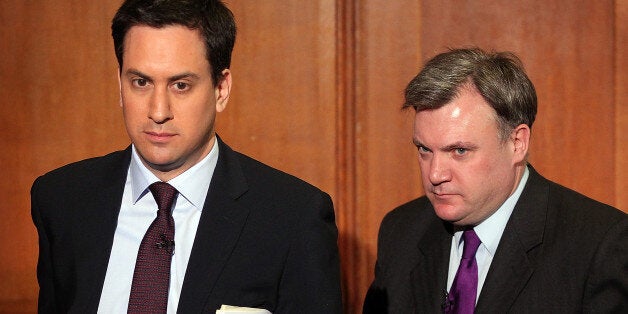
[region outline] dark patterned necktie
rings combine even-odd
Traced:
[[[140,245],[134,272],[128,308],[128,313],[167,313],[171,261],[174,250],[174,221],[171,214],[171,208],[177,192],[175,188],[164,182],[157,182],[150,185],[149,188],[158,205],[157,216],[148,229]]]
[[[445,313],[466,314],[470,314],[474,313],[475,303],[477,294],[478,274],[478,268],[475,256],[481,241],[472,228],[463,232],[464,245],[462,258],[448,297],[449,308],[445,309]]]

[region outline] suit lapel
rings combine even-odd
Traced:
[[[492,262],[476,307],[476,312],[495,312],[504,313],[508,311],[534,272],[534,258],[543,239],[547,207],[548,186],[545,180],[529,165],[530,173],[526,186],[519,199],[507,224]]]
[[[112,159],[106,163],[104,167],[94,168],[92,172],[84,175],[94,178],[92,187],[94,193],[86,193],[82,195],[75,195],[73,208],[77,211],[71,216],[73,229],[74,248],[77,270],[77,295],[73,309],[89,309],[85,312],[96,312],[102,291],[114,237],[131,155],[130,147],[124,151],[107,156]]]
[[[180,297],[178,312],[187,313],[195,313],[202,312],[205,304],[232,250],[235,245],[244,226],[249,212],[248,208],[241,207],[237,202],[238,197],[245,193],[248,189],[245,177],[235,154],[235,153],[217,137],[219,148],[219,157],[209,189],[195,238]]]
[[[419,242],[418,247],[420,254],[418,263],[412,272],[412,283],[416,309],[420,312],[426,311],[437,313],[442,311],[441,306],[445,299],[446,284],[451,243],[452,234],[450,228],[446,224],[435,216],[431,224]],[[434,208],[428,208],[429,211],[434,212]]]

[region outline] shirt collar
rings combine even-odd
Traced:
[[[176,188],[180,195],[187,200],[200,211],[202,210],[210,183],[217,163],[219,153],[218,142],[214,136],[214,144],[208,155],[199,162],[187,170],[176,177],[168,181],[169,184]],[[148,193],[148,186],[153,183],[160,181],[141,161],[134,145],[132,145],[132,156],[129,171],[131,178],[132,195],[134,204],[141,198]]]
[[[529,171],[526,165],[521,179],[512,195],[510,195],[497,211],[490,216],[481,223],[473,228],[483,244],[487,249],[490,254],[494,256],[500,240],[506,225],[523,190],[529,176]],[[460,244],[462,235],[462,232],[456,232],[454,235],[456,239],[456,243]]]

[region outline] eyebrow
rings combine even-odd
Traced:
[[[478,146],[470,142],[457,141],[459,142],[452,143],[441,148],[439,148],[443,151],[450,151],[459,148],[474,149]]]
[[[478,146],[470,142],[458,141],[457,142],[441,147],[437,148],[441,151],[450,151],[459,148],[476,149],[477,147]],[[420,146],[423,147],[427,148],[431,150],[431,148],[419,141],[415,139],[413,139],[413,144],[418,147]]]
[[[172,82],[182,79],[187,78],[195,79],[196,80],[200,78],[197,74],[190,72],[185,72],[180,74],[179,74],[169,77],[167,81]],[[138,70],[134,69],[128,69],[125,74],[126,76],[133,75],[141,77],[152,82],[154,79],[148,75]]]

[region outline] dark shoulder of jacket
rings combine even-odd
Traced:
[[[256,184],[258,188],[266,189],[266,188],[275,190],[282,189],[286,194],[290,191],[301,193],[319,193],[328,194],[315,186],[293,175],[272,167],[260,161],[236,151],[232,151],[237,157],[243,170],[248,177],[252,179],[249,183]],[[271,182],[273,184],[263,184]]]
[[[549,201],[550,207],[554,207],[565,213],[560,216],[576,224],[585,224],[590,227],[596,225],[601,226],[613,224],[620,220],[624,220],[628,219],[628,215],[616,208],[591,198],[578,192],[554,182],[548,180],[549,184],[550,197]]]
[[[48,183],[80,181],[94,177],[110,174],[117,171],[127,171],[131,156],[131,150],[129,146],[127,149],[113,152],[103,156],[95,157],[90,158],[68,164],[50,171],[36,179],[35,184],[44,184]]]
[[[431,223],[438,219],[429,201],[425,195],[401,205],[386,214],[381,222],[378,237],[380,241],[389,238],[391,239],[413,237],[417,237],[421,235]]]
[[[426,196],[421,196],[421,197],[414,199],[403,204],[397,207],[391,211],[387,213],[383,219],[383,223],[387,221],[407,221],[411,220],[420,219],[423,217],[435,215],[432,209],[428,199]]]

